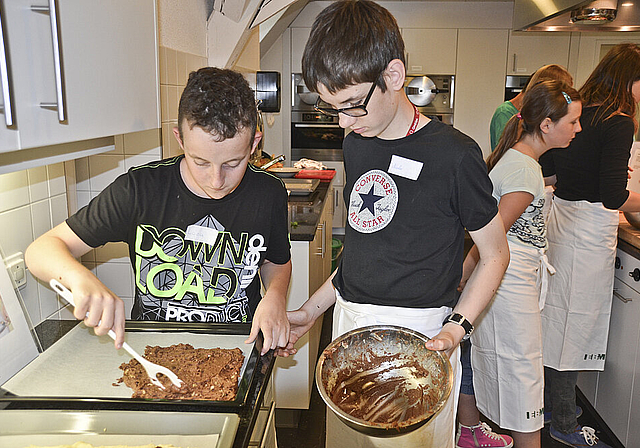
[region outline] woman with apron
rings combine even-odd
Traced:
[[[541,161],[544,174],[557,182],[548,225],[549,261],[558,270],[550,280],[546,303],[542,312],[543,346],[545,373],[545,409],[550,416],[550,436],[570,446],[607,446],[596,438],[594,429],[578,426],[576,414],[575,389],[579,370],[604,370],[613,287],[615,252],[620,211],[640,211],[640,195],[627,190],[628,162],[634,134],[638,126],[635,118],[637,103],[640,99],[640,47],[634,44],[620,44],[611,49],[604,57],[579,91],[583,101],[582,130],[567,149],[553,149]]]
[[[477,409],[503,429],[509,429],[517,448],[540,448],[540,430],[543,426],[543,383],[542,338],[540,311],[544,298],[540,293],[540,284],[545,285],[548,273],[553,270],[546,260],[546,229],[542,211],[545,198],[544,181],[538,158],[551,148],[566,148],[580,129],[581,102],[577,91],[561,81],[547,80],[530,86],[524,96],[521,111],[509,120],[495,151],[489,156],[487,163],[495,197],[505,226],[511,256],[510,263],[499,287],[489,305],[477,320],[475,332],[471,336],[472,345],[471,358]],[[465,260],[462,287],[477,263],[477,249],[473,247]],[[467,432],[461,424],[457,444],[461,446],[461,439]]]

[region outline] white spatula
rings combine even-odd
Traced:
[[[157,376],[159,373],[167,376],[176,387],[181,387],[183,383],[174,372],[167,368],[151,362],[147,360],[140,355],[130,346],[124,341],[122,348],[138,361],[143,367],[147,373],[152,383],[161,389],[165,389],[162,383],[158,380]],[[51,287],[64,299],[73,306],[75,307],[75,305],[71,291],[55,279],[51,279],[50,282]],[[115,331],[109,330],[108,334],[114,341],[116,338]]]

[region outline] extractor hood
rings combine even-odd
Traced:
[[[640,31],[640,0],[590,0],[579,2],[575,0],[514,0],[514,8],[513,29],[523,31],[572,31],[595,32],[628,31]]]

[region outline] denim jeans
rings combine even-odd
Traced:
[[[544,395],[545,411],[552,413],[551,426],[558,431],[565,434],[572,433],[578,424],[576,416],[576,392],[575,390],[579,371],[558,371],[548,367],[544,367],[545,381]]]
[[[471,345],[472,345],[470,340],[461,342],[460,346],[461,352],[461,357],[462,371],[460,392],[467,395],[475,395],[474,391],[473,382],[473,373],[470,358]]]

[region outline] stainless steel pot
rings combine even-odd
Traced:
[[[634,227],[640,229],[640,212],[623,212],[624,215],[628,222]]]
[[[316,368],[316,385],[323,400],[342,422],[361,433],[378,437],[391,437],[410,432],[429,422],[442,407],[450,394],[453,384],[453,373],[447,356],[441,352],[428,350],[425,346],[428,337],[407,328],[379,325],[356,329],[341,336],[328,345],[319,358]],[[351,414],[364,415],[366,419]],[[356,409],[350,413],[344,409]]]

